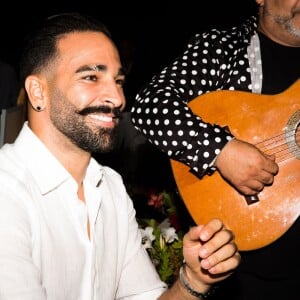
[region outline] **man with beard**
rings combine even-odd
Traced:
[[[299,299],[300,273],[300,254],[299,182],[295,179],[299,174],[299,98],[295,97],[300,92],[295,88],[284,92],[300,78],[300,0],[256,0],[258,13],[231,28],[213,28],[208,31],[196,34],[189,42],[183,54],[177,58],[152,79],[138,94],[132,110],[132,119],[135,126],[154,144],[176,161],[181,161],[200,183],[220,176],[237,195],[262,197],[270,192],[273,201],[265,201],[270,207],[269,211],[261,209],[261,214],[257,216],[257,225],[253,231],[253,238],[248,240],[254,242],[257,238],[256,234],[264,228],[273,228],[266,238],[270,237],[277,227],[280,233],[270,244],[264,244],[261,248],[241,252],[242,261],[236,273],[221,284],[219,299],[229,298],[238,300],[263,299]],[[229,210],[236,212],[231,217],[232,223],[240,219],[241,226],[250,227],[251,220],[246,221],[246,216],[251,216],[251,209],[238,210],[234,209],[246,198],[242,197],[229,205]],[[244,101],[246,96],[239,94],[234,103],[226,99],[227,92],[221,97],[208,93],[219,90],[236,90],[248,92],[250,101]],[[207,190],[217,189],[219,194],[214,200],[228,204],[224,198],[228,194],[212,184]],[[264,148],[257,145],[268,131],[270,144]],[[191,109],[190,103],[200,95],[197,114]],[[263,95],[256,94],[270,94],[280,101],[276,110],[276,102],[271,97],[264,101]],[[198,191],[199,197],[198,202],[205,201],[205,188]],[[298,115],[286,114],[293,106]],[[235,127],[230,126],[230,120],[236,116]],[[203,113],[207,107],[212,108],[210,115]],[[200,100],[207,96],[211,96],[211,102]],[[280,184],[281,180],[289,179],[289,184]],[[247,139],[241,138],[245,132],[250,132]],[[287,150],[286,146],[290,141],[294,145]],[[257,100],[251,109],[251,98]],[[280,122],[285,116],[290,122]],[[254,207],[260,207],[261,202],[255,203]],[[261,125],[261,137],[257,129]],[[297,134],[292,133],[298,125]],[[263,111],[269,104],[269,110]],[[281,155],[287,154],[284,160]],[[197,209],[205,214],[205,210]],[[218,206],[219,212],[224,211]],[[274,142],[276,135],[278,143]],[[279,187],[274,190],[274,185]]]
[[[0,152],[0,206],[0,299],[40,300],[139,299],[201,299],[210,292],[210,286],[228,277],[239,264],[240,259],[232,232],[225,227],[219,219],[213,219],[206,224],[194,227],[185,235],[183,251],[185,261],[180,272],[180,277],[169,290],[160,279],[142,243],[132,202],[127,194],[120,175],[110,168],[100,165],[91,157],[91,153],[97,151],[103,153],[112,149],[115,133],[125,102],[123,91],[124,75],[117,50],[106,28],[96,20],[74,13],[53,16],[47,19],[37,31],[27,38],[20,64],[21,79],[28,97],[28,118],[14,144],[5,144]]]

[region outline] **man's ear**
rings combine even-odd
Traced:
[[[45,88],[44,81],[39,77],[35,75],[31,75],[26,78],[25,83],[25,88],[27,92],[29,102],[30,102],[33,109],[37,110],[41,110],[45,109],[46,105],[45,92]]]

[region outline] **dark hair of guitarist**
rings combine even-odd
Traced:
[[[299,145],[300,95],[300,0],[256,0],[258,12],[232,28],[213,29],[193,35],[182,54],[167,66],[139,91],[131,111],[133,125],[144,134],[146,138],[169,156],[180,195],[196,223],[218,216],[235,232],[238,245],[242,253],[242,262],[235,274],[223,282],[219,292],[221,299],[241,300],[266,299],[299,299],[300,273],[300,187],[300,149]]]

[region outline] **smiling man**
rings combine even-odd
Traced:
[[[21,60],[21,78],[28,96],[28,118],[14,144],[5,144],[0,151],[0,245],[0,299],[44,300],[135,299],[195,299],[194,293],[201,297],[208,292],[213,284],[229,276],[239,263],[240,259],[232,232],[226,229],[220,220],[215,219],[207,224],[192,228],[186,235],[183,247],[185,262],[181,270],[181,278],[169,290],[160,279],[143,246],[132,202],[127,194],[120,175],[110,168],[98,164],[91,156],[93,151],[106,152],[113,148],[115,134],[125,102],[123,91],[124,76],[117,49],[105,27],[95,20],[76,14],[64,14],[47,19],[40,29],[28,39]]]

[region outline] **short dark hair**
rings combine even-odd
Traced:
[[[37,73],[43,68],[46,68],[49,63],[54,60],[58,53],[57,50],[57,42],[63,35],[74,32],[84,32],[88,31],[105,33],[104,34],[112,40],[111,34],[105,25],[101,22],[93,17],[74,12],[69,13],[64,13],[51,16],[44,20],[40,26],[26,37],[21,55],[19,68],[20,72],[20,83],[24,86],[26,77],[32,74]]]

